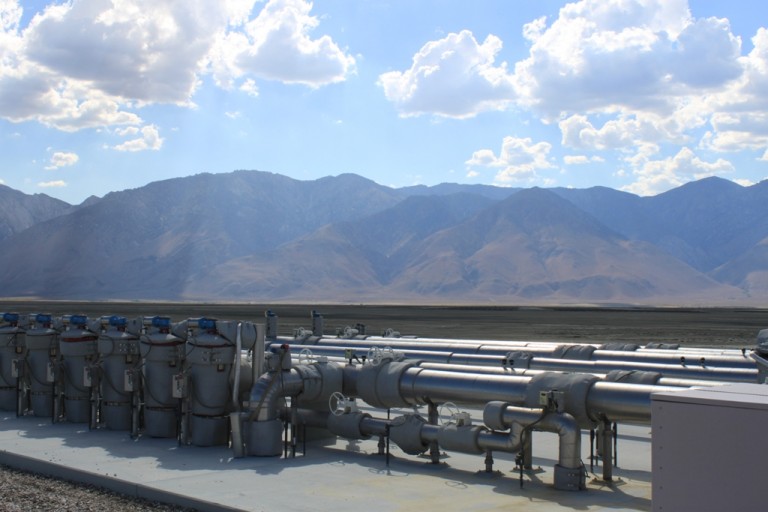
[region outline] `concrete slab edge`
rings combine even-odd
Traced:
[[[137,498],[195,509],[201,512],[241,512],[244,510],[183,495],[131,482],[107,475],[102,475],[79,469],[3,450],[0,450],[0,464],[13,468],[77,483],[91,485],[131,497]]]

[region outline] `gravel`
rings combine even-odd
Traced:
[[[194,510],[125,496],[93,486],[74,483],[14,469],[0,464],[0,512],[30,512],[34,511],[57,512],[143,512],[190,512]]]

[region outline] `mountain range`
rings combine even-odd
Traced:
[[[31,196],[0,186],[0,296],[95,300],[109,299],[280,302],[463,304],[612,304],[758,306],[768,301],[768,180],[746,188],[721,178],[705,178],[649,198],[601,187],[585,189],[519,189],[460,184],[390,188],[350,173],[306,182],[261,171],[239,171],[221,174],[202,174],[157,182],[71,205],[40,194]]]

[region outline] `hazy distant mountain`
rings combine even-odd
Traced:
[[[712,177],[687,184],[659,195],[650,197],[639,197],[601,187],[584,190],[558,189],[559,194],[594,216],[606,225],[630,238],[649,241],[702,272],[708,272],[745,252],[768,236],[768,181],[749,187],[744,187],[724,179]]]
[[[763,304],[768,298],[768,182],[745,188],[722,179],[704,179],[654,197],[642,197],[601,187],[586,189],[498,189],[494,187],[451,185],[391,189],[351,173],[307,182],[259,171],[239,171],[226,174],[205,174],[153,183],[141,188],[111,193],[51,216],[9,236],[0,247],[0,277],[3,296],[93,299],[233,300],[331,302],[528,303]]]
[[[684,290],[686,295],[694,290],[707,291],[717,294],[738,295],[738,291],[726,288],[648,244],[629,240],[608,228],[593,217],[549,191],[538,189],[523,190],[466,221],[427,238],[413,255],[395,289],[437,296],[463,296],[476,300],[491,297],[514,297],[519,301],[576,300],[610,302],[641,302],[657,297],[671,297]]]
[[[70,211],[73,207],[67,203],[43,194],[28,195],[0,184],[0,240],[24,230],[35,224],[58,216]]]
[[[510,188],[479,184],[466,184],[443,183],[433,186],[418,185],[400,188],[399,191],[407,195],[423,196],[438,195],[451,195],[460,193],[478,195],[491,199],[499,200],[504,199],[519,191],[519,188]]]
[[[6,295],[30,295],[50,297],[99,298],[117,297],[182,298],[188,290],[198,286],[195,277],[204,269],[247,254],[271,249],[314,230],[327,223],[345,220],[376,212],[400,201],[397,192],[355,175],[346,175],[309,182],[304,182],[269,173],[241,171],[222,175],[205,174],[153,183],[141,188],[108,194],[101,201],[26,230],[0,249],[0,274]]]

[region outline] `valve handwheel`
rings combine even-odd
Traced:
[[[336,391],[337,392],[333,392],[329,398],[329,408],[331,413],[336,416],[340,416],[346,413],[346,405],[349,399],[340,392]]]

